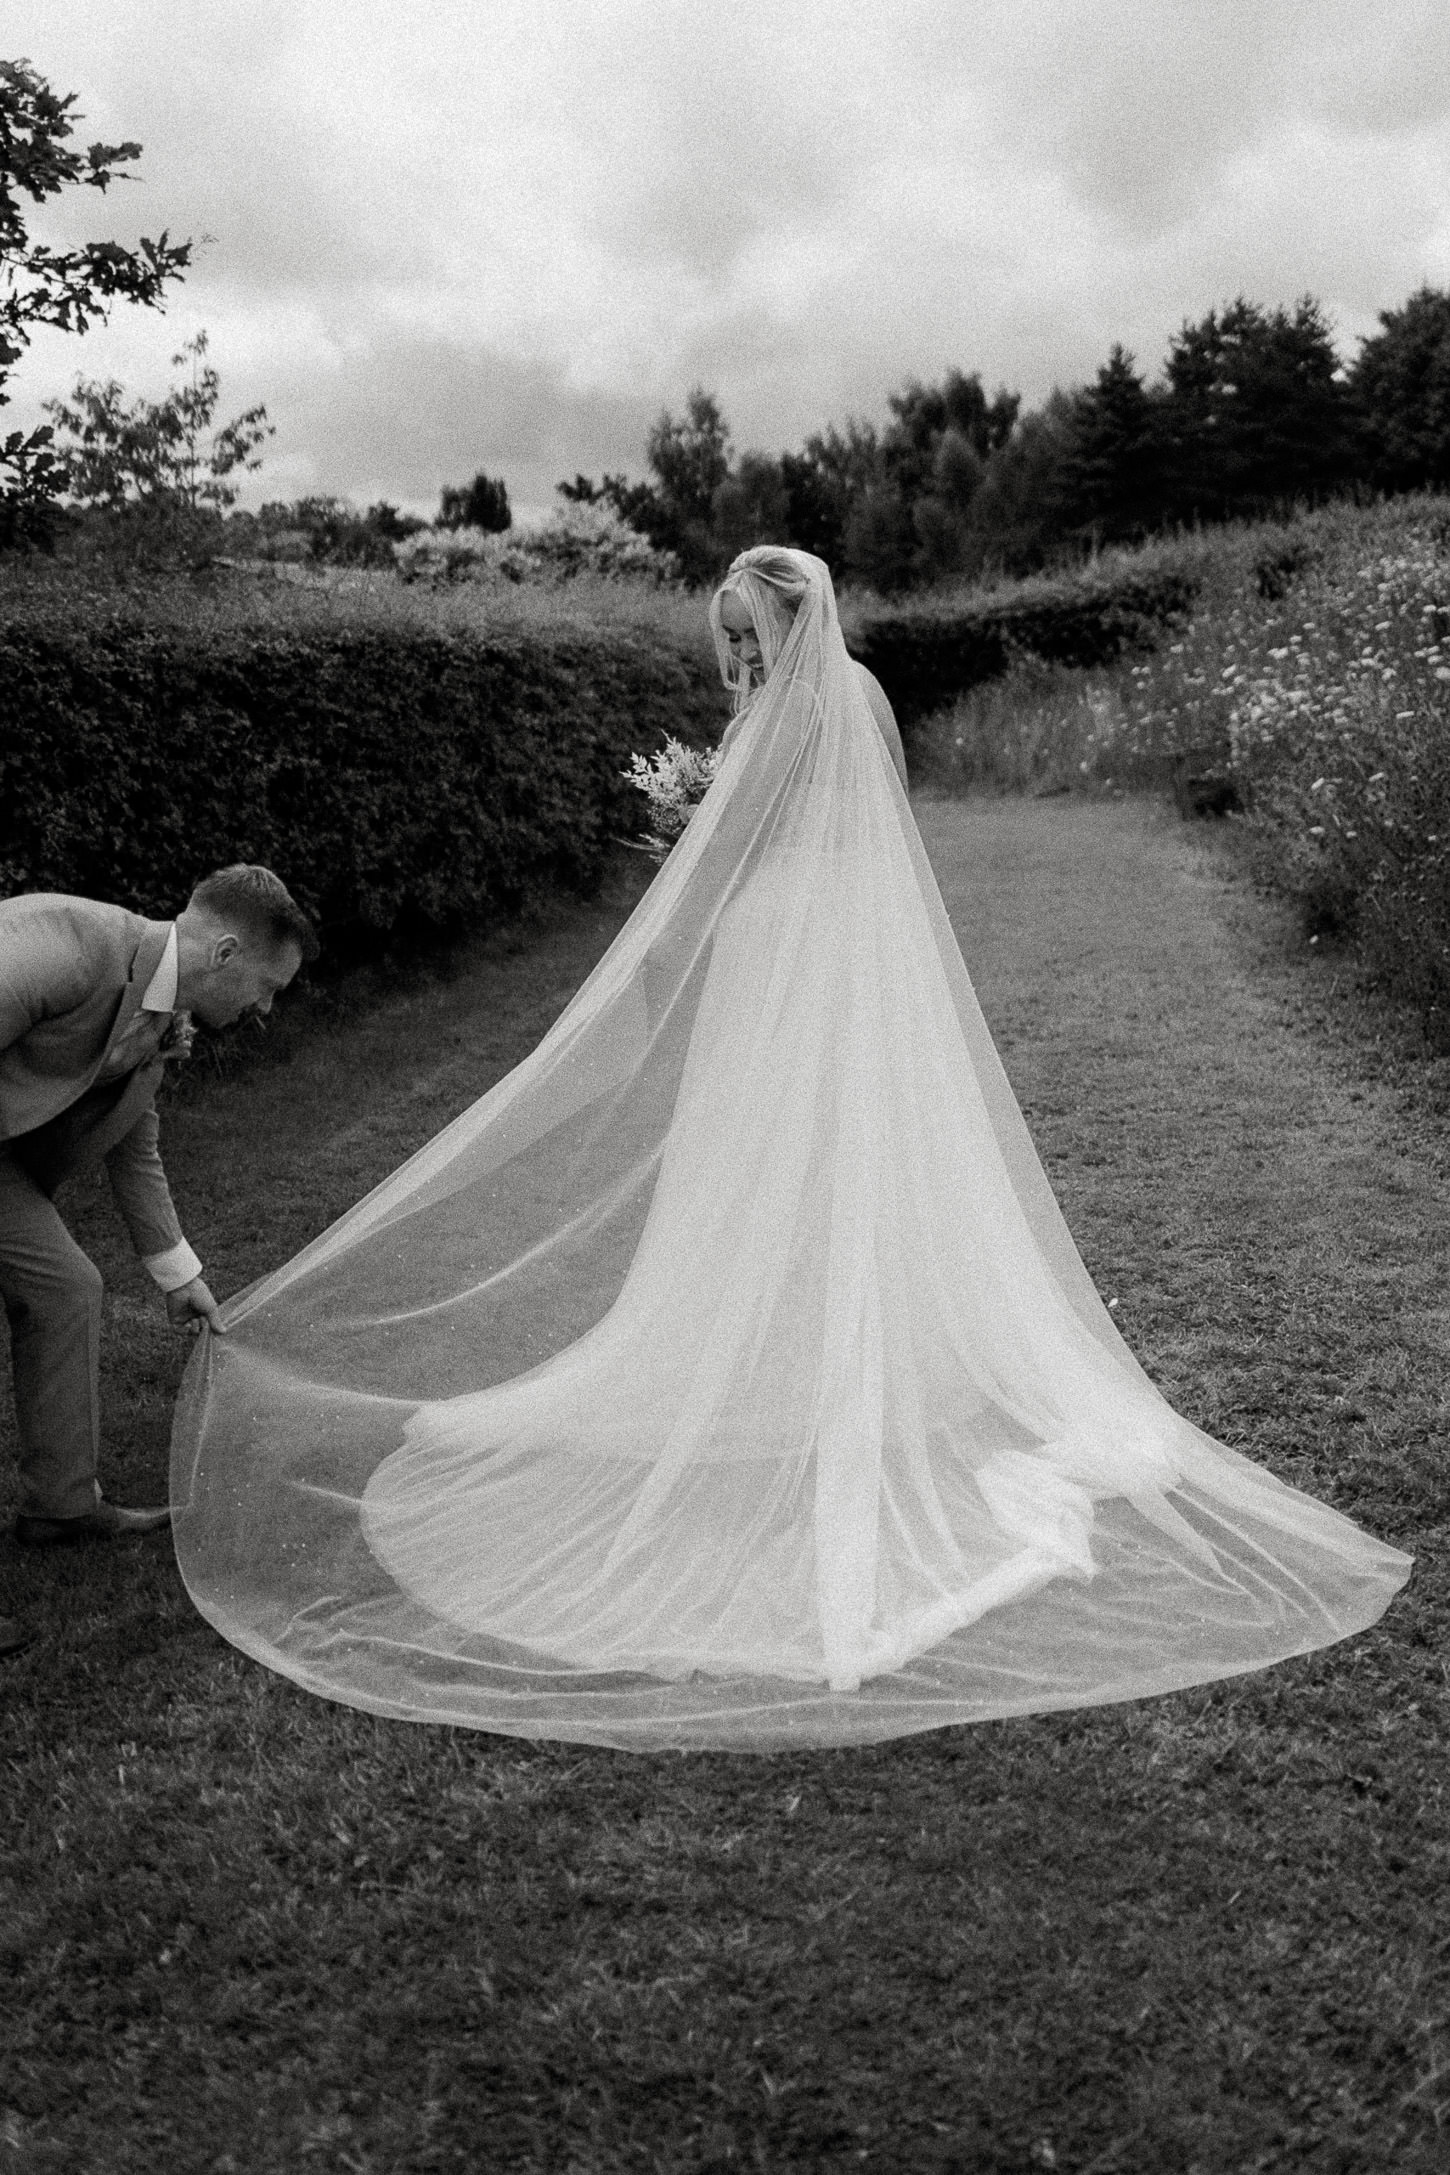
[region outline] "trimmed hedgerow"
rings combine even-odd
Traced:
[[[1136,568],[1117,559],[1070,574],[1020,583],[1002,591],[910,603],[861,613],[851,631],[852,651],[879,679],[905,730],[974,687],[998,677],[1024,654],[1057,665],[1088,667],[1107,665],[1126,653],[1151,649],[1169,627],[1187,617],[1198,585],[1189,563]]]
[[[396,936],[440,934],[475,923],[550,884],[586,891],[599,879],[611,834],[638,827],[634,798],[621,775],[632,751],[652,749],[666,732],[709,740],[723,721],[723,694],[704,661],[639,628],[535,625],[476,631],[411,625],[164,625],[116,611],[22,617],[0,628],[0,892],[51,889],[113,899],[157,915],[169,912],[207,869],[243,858],[272,865],[319,920],[333,951],[356,954]]]

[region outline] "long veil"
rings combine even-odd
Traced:
[[[622,1746],[774,1746],[860,1742],[987,1716],[1135,1697],[1262,1666],[1373,1622],[1407,1574],[1408,1560],[1191,1427],[1156,1392],[1120,1338],[1074,1249],[995,1053],[898,780],[841,637],[827,569],[798,554],[807,588],[779,661],[730,734],[715,782],[636,912],[546,1038],[526,1061],[301,1254],[245,1294],[193,1359],[177,1416],[173,1480],[177,1553],[196,1605],[233,1643],[317,1693],[396,1716]]]

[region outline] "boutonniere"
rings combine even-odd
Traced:
[[[174,1012],[156,1052],[163,1061],[181,1062],[190,1057],[196,1034],[196,1026],[192,1015],[186,1011]]]

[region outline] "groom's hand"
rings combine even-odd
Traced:
[[[218,1305],[204,1280],[199,1277],[166,1294],[166,1307],[169,1321],[173,1327],[199,1329],[203,1321],[217,1334],[225,1333],[219,1318]]]

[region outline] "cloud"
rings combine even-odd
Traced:
[[[556,483],[582,469],[595,473],[638,465],[638,451],[656,409],[647,398],[572,390],[556,367],[405,332],[382,337],[322,368],[307,368],[279,378],[269,408],[281,422],[279,452],[297,486],[283,495],[338,488],[334,477],[347,476],[347,490],[363,504],[384,496],[426,510],[435,507],[442,484],[467,482],[478,469],[507,475],[515,502],[539,507],[551,500]],[[325,463],[305,452],[319,445],[327,448]]]
[[[719,393],[740,445],[782,446],[849,412],[882,415],[888,390],[956,364],[1040,400],[1055,383],[1081,382],[1120,338],[1155,368],[1176,325],[1241,291],[1269,304],[1316,291],[1349,346],[1421,279],[1450,280],[1450,12],[1433,0],[970,0],[759,0],[748,10],[689,0],[429,0],[51,0],[41,15],[0,3],[0,42],[80,94],[90,134],[143,139],[142,185],[105,200],[105,230],[209,234],[168,321],[125,312],[85,344],[40,342],[16,389],[32,403],[83,367],[155,387],[180,336],[205,323],[230,402],[265,400],[280,425],[261,482],[305,475],[311,487],[418,502],[483,464],[528,502],[574,468],[639,467],[648,420],[700,381]],[[60,215],[72,232],[103,230],[89,194]]]

